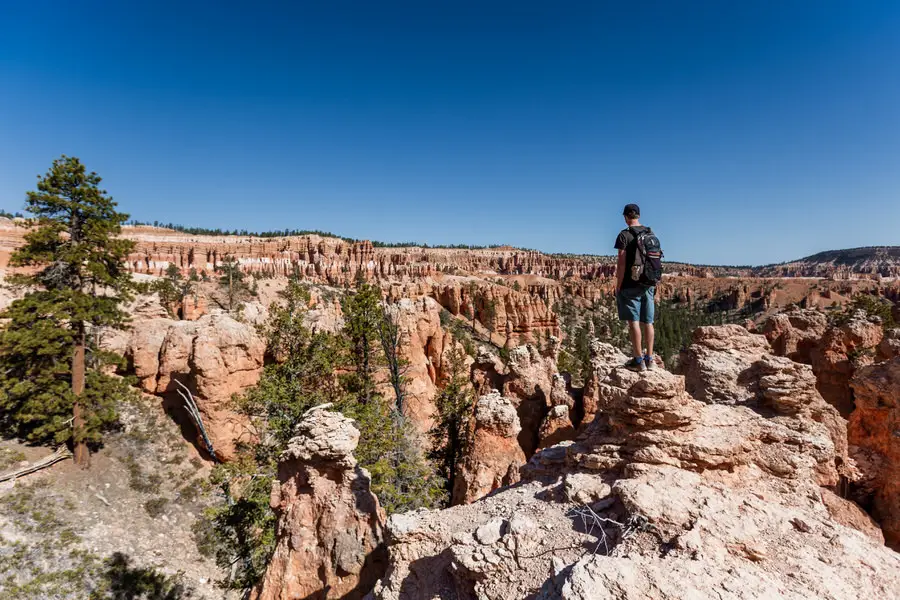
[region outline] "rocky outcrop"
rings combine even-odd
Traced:
[[[180,383],[189,389],[197,404],[217,459],[228,460],[233,457],[236,443],[248,435],[245,420],[228,407],[231,396],[256,384],[261,373],[265,351],[265,343],[252,326],[238,321],[226,314],[218,313],[205,315],[196,321],[176,321],[166,318],[143,319],[134,323],[126,351],[126,355],[143,391],[166,398],[171,412],[186,418],[183,412],[183,403],[178,393]],[[193,425],[185,421],[184,425],[189,428]]]
[[[820,486],[836,484],[842,459],[829,430],[811,416],[821,410],[834,412],[810,388],[809,369],[791,370],[776,357],[766,360],[757,339],[742,339],[728,345],[729,328],[702,333],[693,355],[705,357],[706,365],[748,362],[754,383],[728,385],[720,377],[699,386],[662,370],[638,374],[611,364],[600,365],[606,373],[595,379],[599,408],[582,438],[538,451],[523,471],[523,481],[470,505],[394,516],[388,521],[389,570],[370,596],[376,600],[459,598],[611,599],[752,598],[804,598],[865,599],[900,598],[900,557],[864,533],[842,523],[851,521],[840,509],[853,506]],[[691,397],[688,388],[705,390],[707,402]],[[724,391],[731,390],[738,396],[729,400]],[[699,365],[693,372],[709,376]],[[760,388],[752,397],[747,388]],[[801,389],[799,396],[784,390]],[[738,360],[746,350],[751,357]]]
[[[838,409],[846,419],[854,409],[854,401],[850,383],[857,370],[876,361],[887,360],[900,354],[900,330],[892,330],[885,333],[880,321],[868,318],[864,312],[857,313],[848,321],[840,325],[829,325],[825,314],[818,310],[810,309],[797,309],[770,317],[763,325],[762,330],[771,344],[775,354],[800,362],[811,364],[817,379],[817,388],[826,400]]]
[[[541,437],[540,432],[551,407],[558,405],[568,405],[570,400],[565,393],[564,386],[562,396],[558,392],[558,383],[554,394],[554,376],[558,375],[554,356],[543,356],[534,345],[518,346],[510,351],[502,390],[504,395],[514,401],[522,427],[519,437],[519,443],[528,458],[540,447]]]
[[[251,596],[252,600],[339,599],[353,600],[361,598],[384,572],[383,530],[384,514],[370,488],[369,475],[358,466],[352,454],[358,444],[359,432],[350,420],[337,413],[318,408],[310,411],[298,425],[296,434],[279,460],[278,480],[273,486],[271,504],[277,516],[276,547],[263,579]]]
[[[777,314],[770,318],[763,324],[761,332],[765,335],[776,355],[787,357],[796,362],[811,364],[811,354],[828,328],[827,316],[821,311],[810,309],[796,309],[783,313]]]
[[[591,371],[585,382],[582,398],[583,408],[583,417],[581,423],[582,429],[593,422],[600,408],[600,384],[611,371],[615,367],[623,365],[627,362],[628,357],[613,345],[594,339],[590,343],[591,361]]]
[[[811,354],[811,361],[818,380],[817,386],[820,392],[827,401],[838,409],[845,418],[853,411],[854,401],[849,382],[856,370],[874,362],[876,351],[883,338],[883,328],[881,323],[869,320],[862,314],[856,316],[842,326],[829,328]]]
[[[884,337],[878,347],[877,360],[882,361],[887,360],[900,355],[900,328],[894,328],[885,332]]]
[[[179,312],[182,319],[189,321],[195,321],[209,312],[208,300],[204,294],[189,294],[182,299]]]
[[[453,336],[442,328],[440,317],[441,306],[429,296],[416,299],[403,298],[386,306],[400,330],[400,354],[406,364],[404,376],[407,382],[405,389],[404,413],[421,433],[425,434],[433,428],[436,411],[434,400],[448,373],[449,350],[453,347]],[[385,389],[387,395],[392,396],[393,392]],[[472,361],[467,357],[467,362],[464,368]]]
[[[511,400],[502,396],[496,390],[479,398],[475,406],[472,430],[472,439],[465,458],[456,477],[452,499],[454,504],[467,503],[474,501],[503,486],[510,485],[519,481],[519,469],[524,465],[526,458],[518,441],[521,428],[515,406]]]
[[[575,394],[567,377],[557,372],[558,339],[551,337],[543,353],[532,344],[517,347],[510,350],[506,365],[494,354],[484,349],[475,360],[472,372],[473,385],[479,393],[486,393],[492,389],[500,389],[504,397],[509,399],[515,407],[521,427],[518,437],[519,444],[527,458],[539,448],[573,438],[579,415]]]
[[[873,516],[881,524],[887,544],[900,552],[900,356],[890,360],[862,368],[856,373],[852,381],[852,387],[855,394],[856,408],[850,418],[848,434],[850,444],[864,477],[858,488],[863,502],[870,505]]]
[[[813,430],[828,437],[836,463],[819,468],[821,485],[834,485],[838,483],[838,475],[856,477],[847,450],[846,423],[832,406],[826,403],[816,388],[816,379],[810,367],[770,353],[767,341],[762,335],[753,334],[738,325],[697,328],[693,337],[694,343],[681,356],[681,365],[684,372],[687,390],[695,398],[706,403],[742,405],[762,414],[772,415],[774,420],[794,431],[800,432]]]

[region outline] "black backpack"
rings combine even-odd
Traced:
[[[655,286],[661,279],[663,271],[662,264],[663,253],[659,240],[648,226],[639,232],[629,226],[629,230],[636,239],[636,250],[630,278],[636,282],[647,287]]]

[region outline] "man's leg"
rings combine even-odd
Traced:
[[[642,359],[641,346],[640,310],[640,298],[634,294],[632,290],[625,289],[618,292],[617,299],[618,315],[621,321],[626,322],[633,351],[632,358],[625,366],[630,369],[642,371],[646,369]]]
[[[652,362],[653,358],[655,335],[654,323],[655,317],[655,287],[649,287],[643,294],[641,300],[641,325],[643,329],[644,339],[646,346],[646,354]],[[653,366],[649,361],[647,366]]]
[[[653,355],[655,335],[654,325],[651,323],[642,323],[643,334],[643,338],[646,345],[646,354],[652,357]]]
[[[628,328],[633,351],[632,356],[637,357],[642,357],[642,345],[641,324],[637,321],[628,321]]]

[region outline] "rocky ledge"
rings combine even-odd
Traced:
[[[879,599],[900,598],[900,556],[884,546],[880,530],[857,506],[834,493],[840,481],[857,476],[848,455],[844,420],[818,394],[810,368],[770,354],[765,339],[738,328],[701,328],[689,352],[685,377],[659,370],[640,375],[603,362],[600,356],[616,354],[596,344],[596,416],[578,440],[544,448],[531,457],[520,481],[471,504],[443,510],[394,515],[386,523],[389,569],[368,597],[373,600],[530,598],[535,599],[579,599],[788,598]],[[483,405],[509,417],[498,431],[508,438],[513,434],[512,414],[501,398],[492,398]]]

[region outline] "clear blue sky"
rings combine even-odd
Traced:
[[[783,261],[826,249],[900,243],[900,1],[586,2],[390,1],[122,2],[11,0],[0,2],[0,209],[21,210],[26,192],[59,154],[76,155],[103,177],[105,186],[132,218],[223,228],[272,229],[285,227],[328,230],[351,237],[435,243],[505,243],[560,252],[610,253],[624,203],[638,202],[671,259],[724,265]]]

